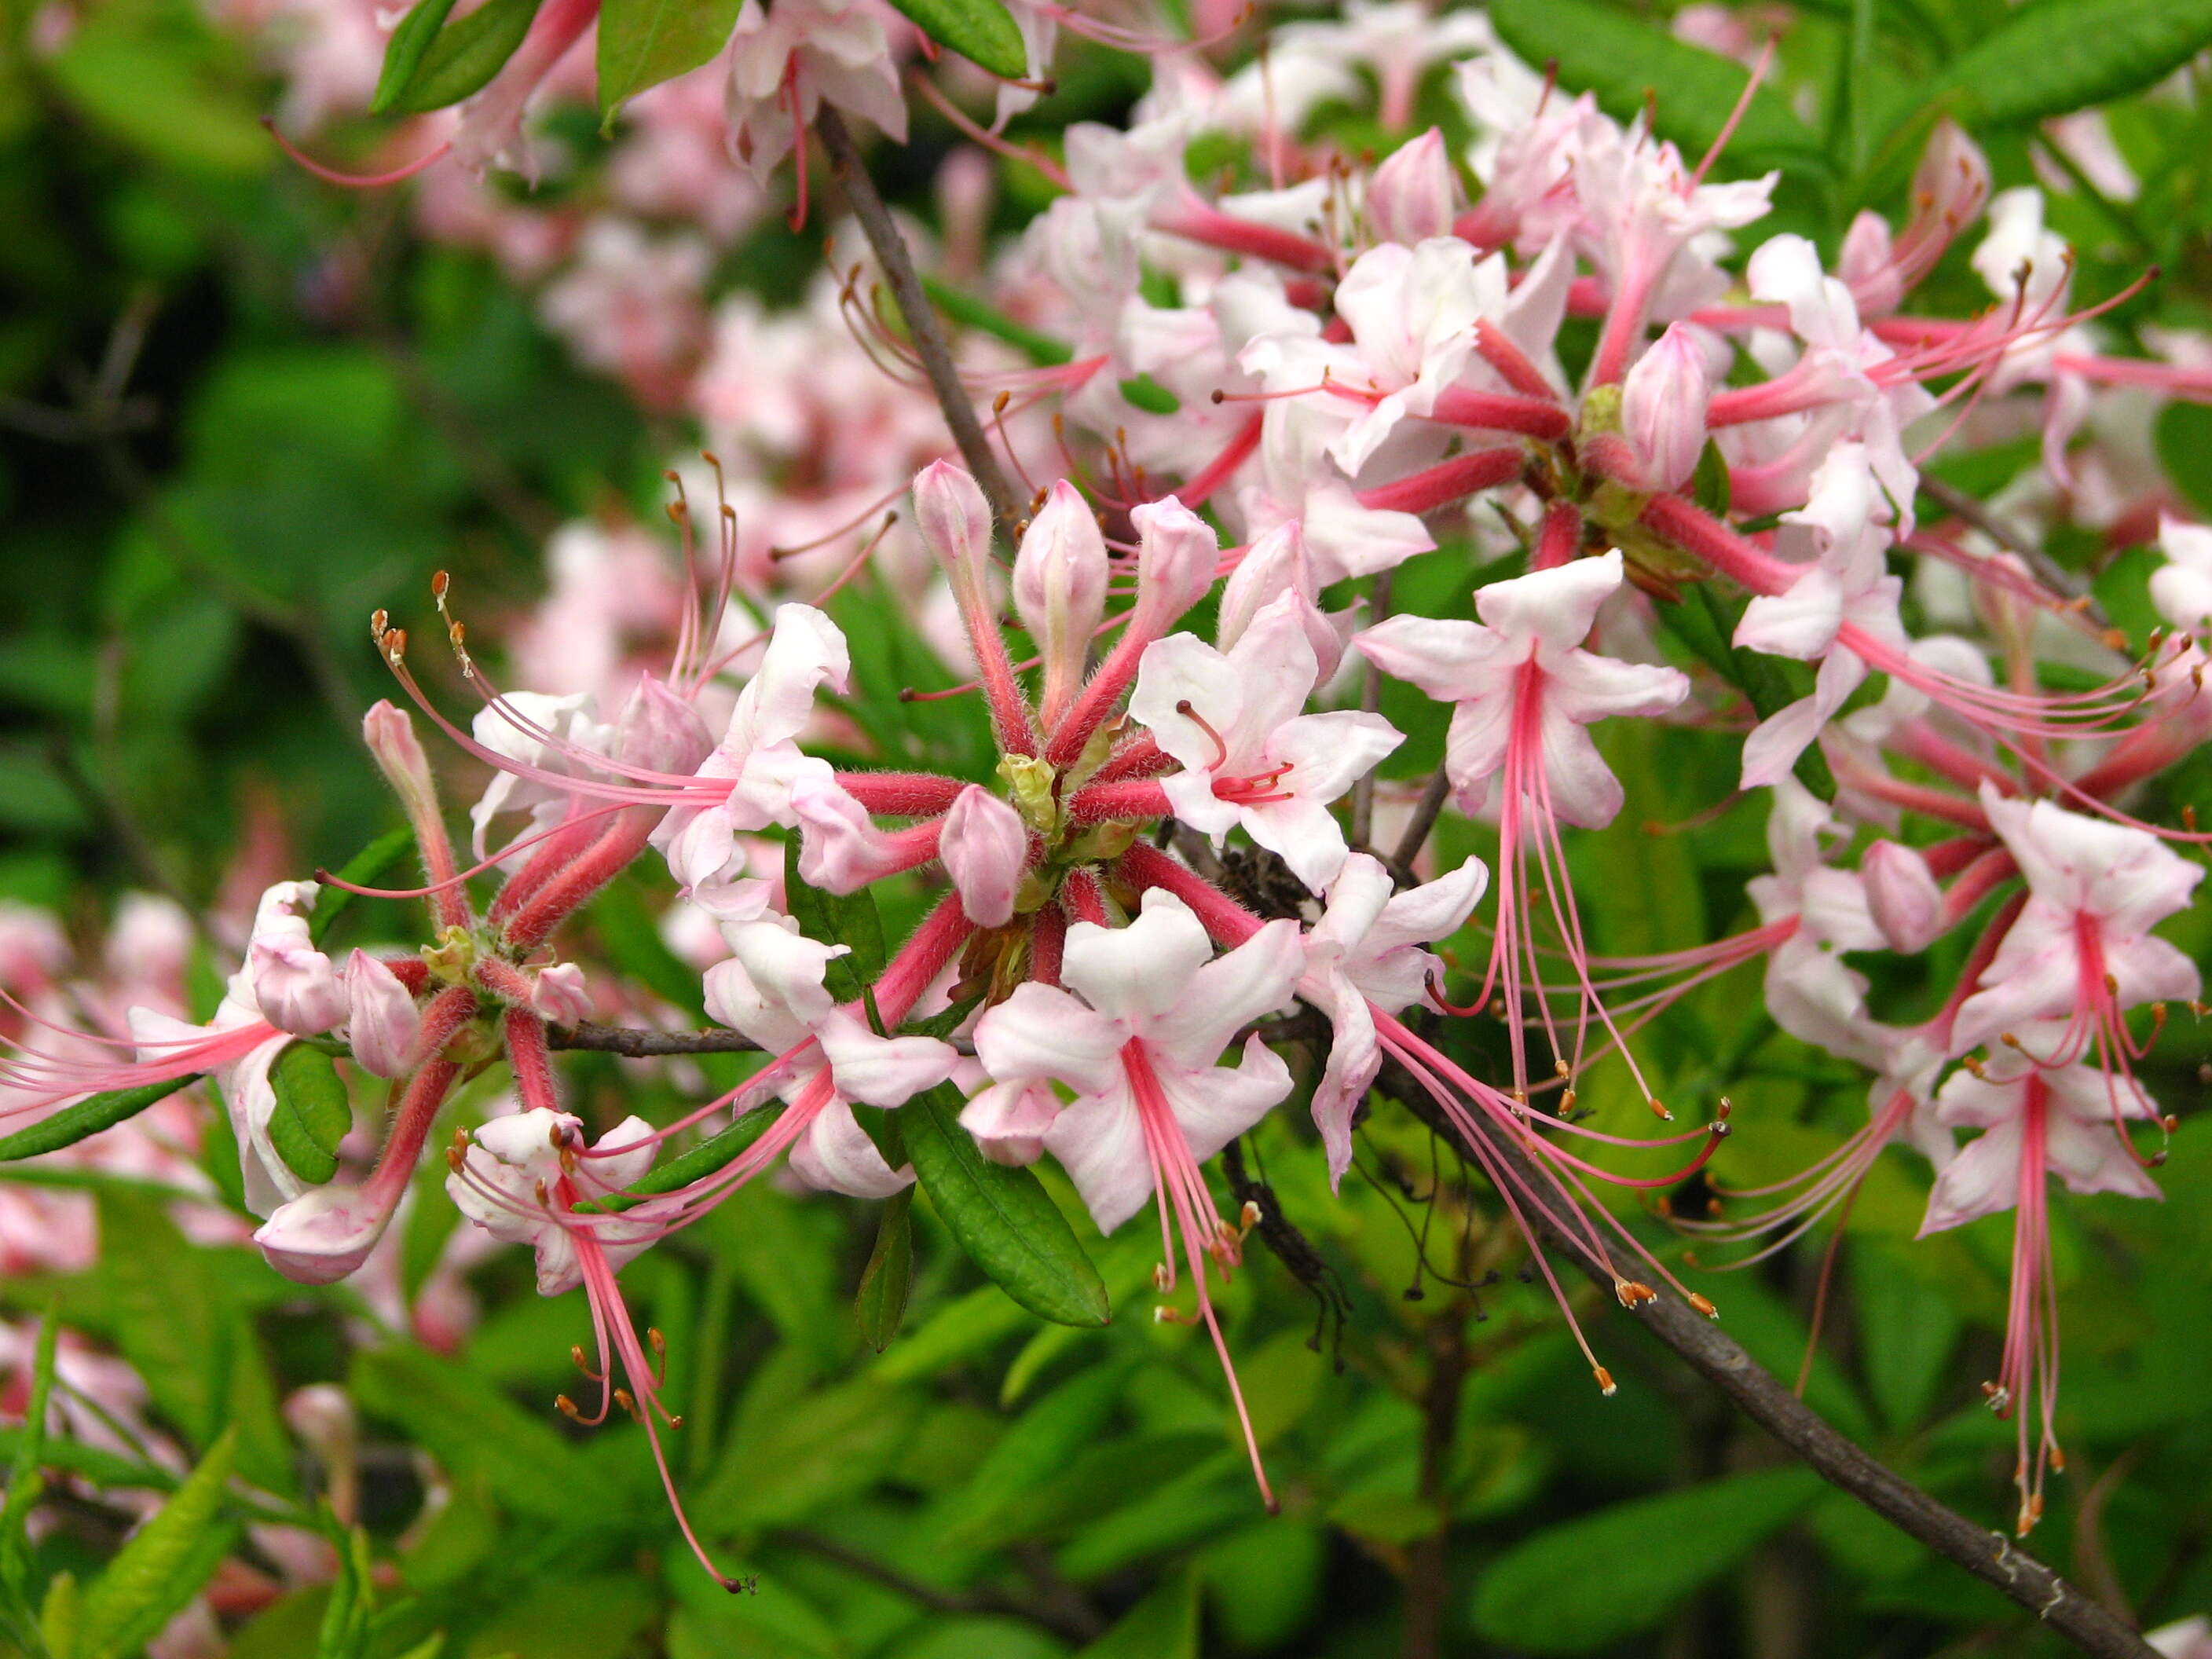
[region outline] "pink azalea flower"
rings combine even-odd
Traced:
[[[1201,1319],[1212,1334],[1241,1419],[1245,1410],[1206,1284],[1209,1257],[1225,1269],[1239,1258],[1239,1234],[1222,1219],[1200,1166],[1280,1102],[1291,1087],[1288,1069],[1256,1034],[1247,1038],[1235,1068],[1215,1063],[1238,1029],[1285,1006],[1303,965],[1297,924],[1277,920],[1217,960],[1204,927],[1183,902],[1157,887],[1146,892],[1140,913],[1127,927],[1109,928],[1079,921],[1069,927],[1060,977],[1068,989],[1035,984],[988,1012],[977,1026],[977,1048],[995,1076],[1000,1065],[1014,1078],[1053,1078],[1075,1096],[1042,1133],[1044,1145],[1066,1168],[1101,1230],[1111,1232],[1152,1200],[1158,1206],[1165,1256],[1158,1279],[1163,1291],[1173,1288],[1177,1273],[1170,1231],[1179,1231]],[[1267,1489],[1255,1444],[1250,1447],[1255,1473]]]
[[[1488,884],[1488,868],[1472,857],[1449,875],[1400,893],[1382,863],[1365,853],[1352,853],[1328,890],[1326,911],[1305,937],[1305,968],[1297,984],[1297,994],[1330,1018],[1334,1036],[1323,1075],[1315,1086],[1310,1109],[1323,1141],[1333,1186],[1339,1183],[1352,1161],[1351,1120],[1381,1068],[1382,1052],[1373,1018],[1376,1009],[1394,1015],[1422,998],[1444,964],[1422,945],[1453,934],[1463,925]]]
[[[1358,711],[1301,714],[1319,672],[1294,594],[1267,605],[1226,653],[1187,634],[1157,641],[1145,651],[1130,702],[1130,714],[1184,769],[1162,781],[1175,816],[1218,841],[1238,823],[1255,842],[1280,854],[1309,889],[1323,890],[1341,869],[1346,850],[1342,830],[1327,807],[1403,740],[1381,716]]]
[[[2157,1120],[2158,1110],[2131,1079],[2116,1087],[2112,1079],[2085,1065],[2045,1066],[2033,1055],[2064,1040],[2057,1029],[2032,1027],[2021,1033],[2021,1045],[1953,1075],[1937,1096],[1936,1117],[1944,1127],[1982,1129],[1943,1169],[1929,1197],[1922,1237],[2010,1209],[2016,1212],[2008,1331],[1998,1377],[1984,1389],[1999,1417],[2019,1416],[2015,1483],[2021,1497],[2016,1530],[2024,1536],[2041,1516],[2045,1470],[2064,1465],[2055,1430],[2058,1343],[2048,1218],[2048,1176],[2055,1175],[2075,1193],[2112,1193],[2154,1200],[2162,1196],[2125,1136],[2124,1119]],[[2038,1428],[2031,1455],[2029,1419]]]
[[[2028,898],[1979,981],[1981,988],[1960,1007],[1954,1036],[1957,1051],[1974,1048],[2041,1019],[2060,1019],[2056,1048],[2031,1049],[2045,1065],[2069,1064],[2094,1047],[2108,1067],[2134,1053],[2121,1016],[2125,1009],[2147,1002],[2192,1000],[2202,988],[2197,969],[2180,950],[2149,932],[2160,921],[2186,908],[2204,870],[2143,830],[2070,812],[2047,800],[2031,803],[2004,798],[1985,782],[1982,789],[1983,810],[2027,880]]]

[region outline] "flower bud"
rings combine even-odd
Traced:
[[[1215,532],[1196,514],[1171,495],[1137,507],[1130,515],[1139,535],[1138,592],[1130,638],[1158,637],[1202,598],[1211,587],[1220,551]]]
[[[392,1206],[368,1190],[336,1184],[316,1188],[279,1206],[252,1237],[271,1267],[294,1282],[319,1285],[334,1283],[359,1269],[377,1244],[392,1217]]]
[[[365,713],[362,724],[364,739],[380,771],[400,799],[410,823],[436,816],[436,789],[426,756],[416,735],[410,715],[386,700],[380,700]]]
[[[1434,127],[1395,151],[1376,168],[1369,183],[1365,199],[1369,228],[1379,240],[1410,245],[1450,234],[1456,211],[1457,185],[1441,132]]]
[[[1020,621],[1039,647],[1045,672],[1041,714],[1048,728],[1057,721],[1079,687],[1092,636],[1103,615],[1109,559],[1095,518],[1078,491],[1065,480],[1055,483],[1022,539],[1013,568],[1012,596]]]
[[[543,1018],[556,1024],[574,1025],[589,1018],[592,1005],[583,971],[576,963],[558,963],[539,970],[535,978],[531,996],[531,1009]]]
[[[1012,919],[1016,893],[1027,863],[1030,836],[1019,813],[1006,801],[981,787],[971,785],[957,798],[945,817],[938,850],[969,920],[982,927],[1003,927]]]
[[[635,766],[670,774],[693,774],[714,747],[714,737],[693,705],[654,676],[645,675],[634,690],[619,718],[614,751],[616,758]]]
[[[1911,182],[1912,231],[1927,226],[1931,233],[1940,234],[1939,249],[1983,210],[1990,193],[1991,174],[1985,155],[1960,127],[1948,118],[1939,120],[1932,131]]]
[[[343,1022],[347,1013],[346,997],[331,962],[313,944],[305,913],[313,908],[319,889],[314,883],[280,883],[267,890],[261,901],[248,946],[246,969],[258,1006],[272,1025],[300,1036],[320,1035]]]
[[[343,977],[343,990],[349,1006],[348,1033],[354,1060],[380,1078],[398,1078],[411,1069],[421,1028],[421,1013],[411,994],[386,964],[357,948],[349,957]]]
[[[1672,324],[1629,372],[1623,385],[1620,410],[1623,432],[1637,450],[1648,484],[1654,489],[1674,489],[1687,481],[1695,471],[1707,436],[1705,416],[1711,392],[1711,373],[1702,349],[1688,328]]]
[[[1941,932],[1943,897],[1934,874],[1920,853],[1887,839],[1875,841],[1862,857],[1860,872],[1870,915],[1893,949],[1908,954],[1923,951]]]
[[[972,627],[988,600],[984,572],[988,562],[992,520],[989,507],[971,475],[941,459],[923,469],[914,480],[913,493],[918,524],[925,542],[945,571],[963,611]]]
[[[1216,647],[1225,653],[1233,647],[1263,609],[1286,593],[1295,595],[1305,635],[1316,654],[1318,680],[1324,683],[1335,673],[1346,646],[1346,634],[1317,604],[1317,588],[1305,550],[1301,522],[1291,519],[1254,542],[1222,587],[1216,635]]]

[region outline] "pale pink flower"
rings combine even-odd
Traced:
[[[2183,951],[2150,932],[2157,923],[2186,908],[2204,870],[2146,831],[2069,811],[2049,801],[2027,802],[2003,797],[1984,783],[1981,805],[2027,882],[2028,898],[1980,981],[1981,989],[1961,1006],[1954,1032],[1960,1052],[2046,1019],[2061,1020],[2059,1047],[2033,1051],[2047,1064],[2075,1060],[2094,1044],[2101,1053],[2124,1050],[2122,1011],[2148,1001],[2193,1000],[2201,989],[2198,970]]]
[[[878,15],[862,0],[778,0],[773,9],[758,0],[745,0],[732,33],[726,110],[730,153],[763,186],[795,144],[797,125],[811,125],[823,100],[870,122],[894,140],[904,141],[908,129],[896,58]]]
[[[591,1158],[562,1159],[562,1152],[580,1150],[586,1145],[581,1121],[566,1113],[538,1108],[493,1118],[471,1133],[463,1168],[447,1176],[446,1188],[454,1205],[477,1226],[503,1242],[532,1246],[539,1293],[551,1297],[574,1289],[583,1281],[583,1271],[565,1211],[575,1202],[627,1189],[652,1167],[655,1149],[651,1125],[633,1115],[601,1136]],[[651,1226],[597,1217],[589,1224],[611,1267],[618,1268],[653,1242]],[[572,1187],[574,1194],[557,1208],[549,1206],[548,1195]]]
[[[1705,414],[1712,382],[1705,351],[1684,323],[1672,324],[1629,370],[1622,387],[1621,416],[1624,433],[1635,448],[1650,487],[1662,490],[1680,488],[1694,472],[1706,441]]]
[[[1315,1086],[1310,1109],[1324,1144],[1332,1184],[1339,1183],[1352,1161],[1351,1127],[1353,1115],[1380,1070],[1382,1054],[1373,1017],[1376,1009],[1392,1015],[1423,998],[1432,978],[1443,973],[1442,960],[1421,946],[1451,935],[1463,925],[1488,884],[1488,871],[1479,859],[1469,858],[1455,871],[1435,881],[1399,893],[1388,870],[1370,854],[1352,853],[1328,892],[1326,910],[1305,938],[1305,965],[1297,986],[1297,994],[1329,1018],[1334,1033],[1324,1074]]]
[[[945,817],[938,852],[969,920],[982,927],[1002,927],[1012,919],[1016,898],[1029,858],[1029,832],[1018,811],[1003,799],[978,786],[970,786],[957,797]]]
[[[2162,515],[2158,542],[2166,561],[2149,576],[2150,594],[2161,616],[2172,627],[2195,634],[2212,624],[2212,528]]]
[[[1402,741],[1402,736],[1377,714],[1358,712],[1301,713],[1318,677],[1318,665],[1294,595],[1287,594],[1264,609],[1225,654],[1188,635],[1177,635],[1148,647],[1140,665],[1129,713],[1183,769],[1162,782],[1176,817],[1218,840],[1238,823],[1256,842],[1280,854],[1300,880],[1318,891],[1334,879],[1346,856],[1342,830],[1326,808]]]

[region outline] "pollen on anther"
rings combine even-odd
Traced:
[[[1617,1392],[1617,1386],[1608,1370],[1601,1364],[1593,1367],[1594,1376],[1603,1396],[1613,1397]]]
[[[1719,1316],[1717,1306],[1708,1298],[1699,1294],[1692,1292],[1688,1295],[1686,1298],[1692,1307],[1709,1319],[1717,1321]]]

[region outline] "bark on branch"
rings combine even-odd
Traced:
[[[642,1058],[737,1052],[757,1052],[760,1045],[736,1031],[726,1030],[667,1031],[580,1022],[574,1026],[549,1026],[547,1032],[548,1046],[554,1049],[605,1052],[631,1058]]]
[[[1837,1431],[1722,1329],[1664,1288],[1656,1298],[1626,1317],[1642,1325],[1820,1475],[1929,1549],[1987,1583],[2084,1651],[2100,1659],[2156,1659],[2156,1651],[2123,1620],[2016,1546],[2008,1536],[1978,1525],[1906,1481]],[[1573,1262],[1611,1297],[1616,1273],[1582,1240],[1531,1205],[1527,1210],[1542,1246]],[[1409,1074],[1388,1065],[1376,1085],[1448,1138],[1457,1132]],[[1488,1153],[1515,1168],[1534,1191],[1542,1191],[1541,1180],[1518,1147],[1504,1136],[1486,1131]]]
[[[851,135],[835,107],[824,101],[814,123],[836,179],[884,273],[908,328],[911,344],[926,371],[963,460],[991,505],[1003,532],[1012,540],[1023,504],[1011,489],[977,416],[969,392],[962,381],[936,313],[925,293],[902,236],[874,186]]]

